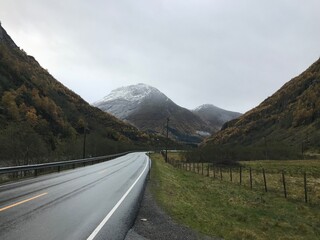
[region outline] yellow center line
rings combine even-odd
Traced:
[[[19,205],[33,200],[40,197],[45,195],[49,193],[46,193],[48,192],[44,193],[38,195],[31,198],[29,198],[19,202],[13,204],[2,208],[0,208],[0,212],[3,211],[4,211],[11,208]]]

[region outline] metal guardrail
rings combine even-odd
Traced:
[[[37,170],[40,169],[50,168],[54,167],[58,167],[58,171],[59,173],[62,166],[73,165],[73,169],[76,166],[74,165],[84,163],[82,164],[90,163],[94,164],[96,162],[100,162],[113,159],[117,157],[120,157],[132,152],[124,152],[126,153],[122,153],[104,156],[98,157],[88,158],[76,160],[63,161],[39,164],[25,165],[20,166],[4,167],[0,168],[0,174],[5,174],[18,172],[23,171],[34,171],[35,176],[37,176]]]

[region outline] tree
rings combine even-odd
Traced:
[[[7,112],[8,116],[12,119],[14,120],[18,120],[19,118],[19,109],[15,101],[16,96],[13,91],[9,91],[5,92],[2,98],[2,104]]]

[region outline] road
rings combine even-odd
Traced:
[[[107,162],[94,165],[47,175],[35,178],[0,186],[0,240],[15,239],[38,240],[36,239],[78,240],[123,239],[133,222],[138,207],[138,203],[149,168],[149,158],[143,153],[132,153]]]

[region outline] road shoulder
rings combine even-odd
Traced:
[[[138,214],[133,227],[128,233],[125,240],[144,240],[148,239],[153,240],[165,240],[169,239],[176,240],[196,240],[200,239],[207,240],[213,240],[214,238],[203,236],[193,230],[181,225],[177,223],[169,216],[159,207],[151,193],[149,184],[147,184]]]

